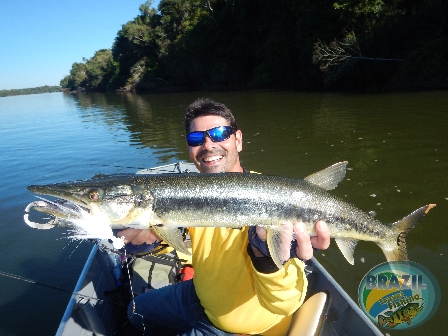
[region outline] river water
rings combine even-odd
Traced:
[[[448,311],[448,257],[448,177],[448,91],[376,94],[303,93],[279,91],[248,91],[244,92],[203,92],[137,95],[133,94],[88,94],[70,95],[58,93],[0,98],[0,150],[1,156],[0,217],[0,335],[50,335],[55,333],[79,274],[92,245],[87,242],[71,242],[65,229],[37,230],[29,228],[23,221],[24,207],[36,198],[25,188],[29,185],[88,178],[98,173],[134,172],[140,168],[150,167],[188,159],[183,130],[183,111],[197,97],[206,96],[226,104],[235,114],[244,142],[242,156],[243,167],[263,173],[298,178],[306,176],[339,161],[349,160],[347,178],[332,192],[366,211],[375,211],[379,220],[386,223],[395,222],[421,206],[431,203],[438,204],[408,236],[407,240],[410,259],[427,267],[439,281],[442,291],[441,306],[432,319],[421,326],[400,333],[408,335],[444,335],[448,324],[445,315]],[[363,276],[373,267],[385,260],[381,250],[374,243],[360,242],[355,250],[355,266],[348,264],[333,242],[328,250],[315,253],[317,258],[356,302],[358,286]],[[14,275],[36,281],[43,285],[34,284],[6,275]],[[388,331],[389,335],[398,335],[401,331]]]

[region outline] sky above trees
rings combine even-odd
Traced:
[[[49,85],[59,85],[60,80],[69,73],[73,62],[81,62],[83,57],[91,58],[97,50],[111,47],[118,32],[124,24],[133,19],[139,14],[139,6],[146,0],[87,0],[67,1],[41,0],[37,1],[15,0],[1,0],[0,5],[0,90],[5,90],[27,88]],[[158,0],[153,2],[153,6],[157,8]]]

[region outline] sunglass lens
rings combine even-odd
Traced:
[[[202,144],[204,142],[205,134],[204,132],[192,132],[187,135],[187,142],[189,146],[198,146]]]
[[[220,142],[225,140],[229,138],[233,133],[233,128],[232,128],[228,126],[220,126],[209,130],[208,133],[211,139],[215,142]]]

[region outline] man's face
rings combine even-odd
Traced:
[[[207,135],[203,144],[195,147],[188,146],[190,158],[196,166],[200,172],[205,173],[236,172],[242,172],[243,170],[240,164],[238,152],[242,151],[242,133],[238,129],[235,134],[231,135],[229,139],[219,142],[213,142]],[[205,131],[218,126],[229,126],[228,121],[221,117],[211,115],[209,116],[201,116],[193,119],[190,125],[190,132],[197,131]]]

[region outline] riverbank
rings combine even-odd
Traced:
[[[39,94],[44,93],[61,92],[62,88],[59,86],[48,86],[46,85],[44,86],[32,88],[17,89],[7,90],[0,90],[0,97],[15,96],[20,95]]]

